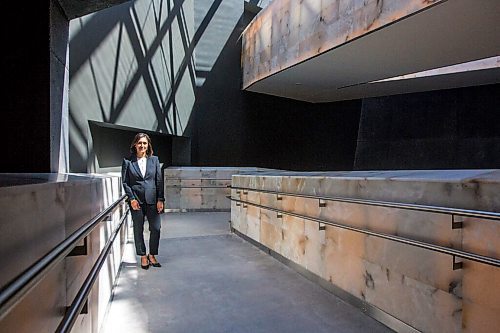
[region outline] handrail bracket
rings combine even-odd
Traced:
[[[451,221],[452,229],[462,229],[463,227],[463,218],[462,216],[458,216],[454,214],[452,214],[451,217]]]
[[[453,256],[453,270],[463,269],[463,262],[458,262],[456,261],[456,257],[454,254]]]
[[[83,240],[83,245],[79,245],[74,247],[71,252],[67,255],[67,257],[80,256],[84,256],[88,254],[87,239],[89,237],[85,237]]]

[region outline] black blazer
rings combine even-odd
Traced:
[[[163,179],[159,161],[157,156],[151,156],[147,158],[145,177],[143,177],[140,171],[136,156],[133,155],[128,158],[124,158],[122,165],[122,181],[124,190],[128,198],[128,202],[134,199],[138,200],[139,204],[155,204],[159,201],[165,201],[164,194]]]

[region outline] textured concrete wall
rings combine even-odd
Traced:
[[[70,170],[80,172],[91,172],[100,171],[100,166],[93,147],[93,138],[89,126],[89,120],[93,121],[170,134],[179,135],[183,134],[190,119],[191,109],[194,102],[194,72],[193,68],[194,54],[194,21],[193,0],[161,2],[156,1],[136,0],[70,21],[70,75],[69,124]]]

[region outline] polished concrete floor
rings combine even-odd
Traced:
[[[132,241],[128,243],[113,299],[108,309],[101,332],[137,333],[142,332],[300,332],[392,332],[388,328],[349,305],[280,262],[229,231],[229,213],[169,213],[163,215],[159,260],[164,267],[144,270],[138,267]]]

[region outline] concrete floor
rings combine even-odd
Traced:
[[[229,231],[229,213],[169,213],[163,215],[159,260],[163,265],[162,269],[152,267],[147,271],[139,268],[133,249],[133,242],[128,243],[113,299],[109,307],[101,332],[107,333],[150,332],[303,332],[391,332],[391,330],[302,276],[285,265]]]

